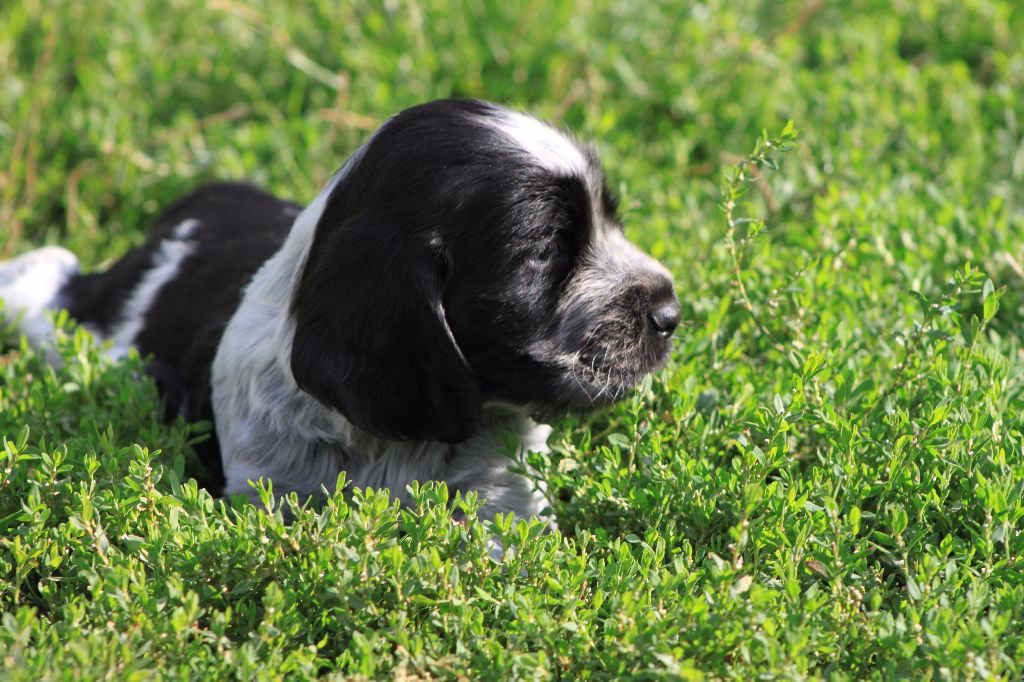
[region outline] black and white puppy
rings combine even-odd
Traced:
[[[249,480],[271,479],[276,493],[295,491],[303,498],[333,487],[342,470],[354,486],[388,488],[404,502],[410,481],[441,480],[457,491],[475,491],[486,501],[481,517],[511,511],[521,518],[539,514],[548,503],[526,477],[510,472],[504,433],[517,437],[520,451],[545,449],[550,428],[533,421],[611,403],[666,359],[680,311],[667,269],[626,241],[595,151],[532,117],[479,101],[444,100],[409,108],[390,119],[352,156],[306,209],[246,185],[221,183],[203,187],[172,205],[158,220],[145,243],[101,274],[78,274],[76,257],[53,246],[0,265],[0,294],[30,340],[45,349],[53,332],[42,311],[62,307],[120,353],[132,345],[148,357],[171,412],[215,421],[215,439],[205,455],[211,467],[222,463],[226,491],[258,499]]]

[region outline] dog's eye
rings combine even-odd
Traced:
[[[560,232],[549,238],[542,244],[538,245],[536,249],[531,255],[529,259],[534,266],[541,267],[548,267],[568,263],[572,254],[568,238],[567,236]]]

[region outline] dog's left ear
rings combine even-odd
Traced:
[[[335,409],[360,428],[383,438],[461,442],[474,433],[480,419],[481,403],[476,375],[467,363],[446,320],[443,298],[448,273],[444,256],[425,234],[390,223],[386,217],[363,214],[334,225],[320,223],[291,308],[296,325],[290,365],[298,387]]]

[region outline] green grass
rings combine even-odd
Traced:
[[[65,369],[53,371],[7,331],[0,368],[0,656],[3,680],[217,678],[750,679],[1018,679],[1024,675],[1024,370],[1024,42],[1024,12],[1014,0],[680,2],[403,0],[398,2],[146,2],[16,0],[0,7],[0,257],[59,242],[99,268],[136,243],[160,208],[204,179],[244,177],[305,202],[382,119],[406,105],[450,94],[481,97],[525,108],[596,141],[623,203],[627,234],[673,269],[685,321],[670,365],[612,410],[556,424],[552,454],[532,458],[553,494],[563,538],[526,523],[452,524],[444,490],[425,485],[417,510],[398,510],[383,493],[359,493],[298,514],[295,523],[212,498],[192,482],[191,429],[156,421],[157,398],[136,357],[112,364],[81,331],[65,335]],[[763,132],[778,135],[790,119],[801,129],[798,148],[737,173]],[[487,559],[486,533],[497,533],[514,552],[505,565]]]

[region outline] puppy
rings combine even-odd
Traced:
[[[52,246],[0,265],[0,295],[30,341],[45,349],[53,332],[43,311],[62,307],[99,337],[111,340],[114,354],[137,346],[164,392],[169,414],[214,421],[216,432],[201,454],[213,470],[223,469],[224,492],[259,500],[250,481],[270,479],[276,493],[297,492],[302,499],[332,489],[341,471],[354,486],[384,488],[407,504],[406,486],[416,480],[444,480],[451,491],[476,491],[483,500],[482,519],[504,511],[526,518],[542,513],[548,502],[526,477],[512,472],[504,434],[514,435],[519,451],[544,451],[550,428],[534,421],[613,403],[666,359],[680,313],[668,270],[626,241],[596,153],[569,136],[527,115],[476,100],[442,100],[410,108],[391,118],[347,161],[306,209],[242,183],[205,186],[175,203],[158,219],[145,243],[101,274],[78,274],[75,256]]]

